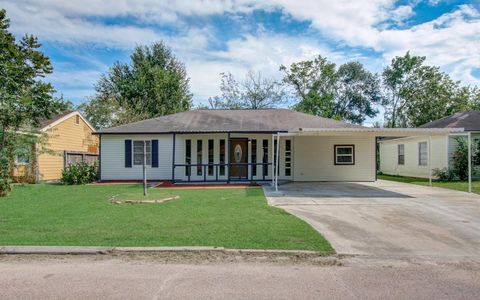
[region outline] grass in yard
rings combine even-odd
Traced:
[[[400,182],[409,183],[429,186],[429,179],[398,176],[390,175],[378,175],[378,179],[380,179]],[[464,181],[460,181],[442,182],[433,180],[432,184],[433,186],[462,191],[468,192],[468,182]],[[472,192],[480,194],[480,181],[472,181]]]
[[[306,223],[278,208],[268,206],[262,189],[200,189],[196,190],[178,189],[149,189],[149,199],[159,199],[178,195],[180,199],[158,204],[111,204],[109,200],[115,195],[119,198],[132,200],[143,198],[141,185],[113,185],[69,186],[41,184],[39,185],[15,185],[12,193],[6,198],[0,198],[0,245],[56,245],[141,246],[221,246],[229,248],[276,249],[297,249],[333,252],[332,247],[325,239]]]

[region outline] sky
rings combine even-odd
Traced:
[[[278,79],[283,78],[278,66],[313,58],[320,55],[338,64],[350,61],[359,61],[370,71],[379,72],[396,56],[406,52],[427,57],[426,63],[437,66],[465,85],[480,85],[480,1],[428,0],[395,1],[391,0],[267,0],[263,1],[237,0],[214,1],[210,0],[134,0],[84,0],[80,1],[30,0],[0,0],[0,8],[5,8],[11,21],[10,29],[18,38],[27,33],[36,35],[42,44],[42,51],[50,57],[55,71],[48,78],[60,95],[76,104],[84,103],[94,92],[94,86],[101,75],[106,73],[115,61],[128,62],[131,51],[136,45],[146,45],[163,40],[186,66],[195,105],[206,103],[208,98],[219,95],[220,72],[229,72],[241,80],[249,70]],[[383,118],[380,113],[375,119]]]

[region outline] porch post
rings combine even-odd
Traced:
[[[428,159],[429,177],[429,186],[432,186],[432,175],[431,158],[431,135],[428,135]]]
[[[274,170],[274,142],[275,136],[276,135],[272,134],[271,147],[271,163],[272,161],[271,168],[271,173],[272,187],[276,186],[275,185]]]
[[[471,132],[468,132],[468,192],[471,193],[472,191],[472,161],[471,156],[472,158],[471,147]]]
[[[173,184],[175,180],[175,160],[176,142],[176,135],[177,134],[173,133],[172,142],[173,142],[172,151],[172,178],[171,180]]]
[[[275,174],[275,190],[278,191],[278,184],[279,166],[279,160],[280,139],[280,135],[281,134],[277,133],[277,144],[276,151]]]

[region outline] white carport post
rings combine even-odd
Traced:
[[[428,159],[429,177],[429,186],[432,186],[432,174],[431,157],[431,136],[429,133],[428,138]]]
[[[471,193],[472,191],[472,170],[471,147],[471,132],[468,132],[468,192]]]
[[[272,187],[276,186],[275,185],[274,168],[274,142],[275,136],[276,135],[272,134],[271,147],[272,151],[271,152],[271,160],[272,164],[271,165],[271,169]],[[268,165],[267,166],[268,168]]]

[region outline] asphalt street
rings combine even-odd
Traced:
[[[48,257],[19,255],[20,256],[0,256],[0,299],[189,299],[371,299],[480,299],[480,262],[455,261],[438,263],[431,259],[424,261],[413,261],[406,259],[365,259],[356,257],[339,259],[337,263],[324,265],[315,261],[304,260],[294,262],[287,258],[277,258],[263,261],[259,258],[248,260],[235,258],[231,260],[210,260],[203,256],[199,261],[193,258],[174,260],[154,257],[116,256],[52,256]]]

